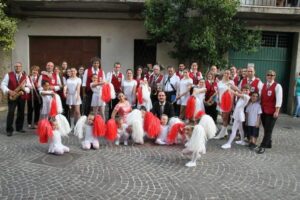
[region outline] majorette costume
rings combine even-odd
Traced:
[[[187,143],[185,144],[185,148],[182,152],[185,154],[190,154],[192,155],[191,159],[192,160],[187,163],[186,164],[187,167],[192,167],[196,166],[196,160],[201,157],[201,153],[204,154],[206,153],[206,143],[207,141],[215,136],[217,129],[213,119],[208,115],[207,116],[204,112],[200,112],[197,117],[201,118],[198,125],[195,126],[191,136],[191,138],[189,138]]]
[[[132,131],[131,135],[134,142],[135,143],[139,144],[143,144],[144,142],[144,135],[143,122],[142,115],[140,110],[134,109],[133,111],[128,114],[126,124],[131,127]]]
[[[100,115],[95,115],[92,123],[89,123],[88,119],[89,118],[85,116],[81,116],[77,122],[75,127],[74,130],[74,135],[78,137],[79,139],[83,139],[82,144],[82,148],[87,150],[92,148],[97,149],[99,149],[99,144],[98,137],[103,136],[105,136],[106,132],[106,126],[104,121]]]
[[[167,143],[170,144],[174,144],[183,143],[185,140],[186,139],[183,133],[183,130],[185,126],[184,122],[182,121],[177,117],[172,117],[169,121],[168,123],[169,127],[169,131],[167,135]]]
[[[185,118],[189,120],[194,120],[196,115],[199,111],[205,111],[204,103],[206,88],[202,88],[194,87],[193,90],[193,95],[188,98],[186,108],[186,114]]]
[[[150,97],[151,91],[147,83],[143,81],[141,81],[139,87],[137,89],[137,107],[145,106],[147,111],[150,111],[152,108],[152,102]]]

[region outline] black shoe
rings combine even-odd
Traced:
[[[26,131],[22,129],[21,130],[17,130],[17,132],[21,133],[25,133]]]
[[[265,152],[265,148],[261,147],[259,147],[257,153],[258,154],[263,154]]]
[[[7,132],[7,136],[10,137],[13,135],[13,132]]]

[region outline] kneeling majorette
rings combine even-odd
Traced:
[[[81,116],[77,122],[75,127],[74,130],[74,135],[78,137],[79,139],[83,139],[82,144],[82,148],[86,150],[88,150],[92,148],[95,149],[99,149],[99,142],[98,137],[103,136],[105,136],[106,126],[104,121],[100,115],[98,115],[94,116],[93,114],[89,114],[87,118],[87,116]]]
[[[39,136],[40,143],[48,143],[48,140],[50,140],[48,153],[52,153],[54,154],[61,155],[65,153],[70,151],[68,147],[62,144],[61,137],[63,136],[67,136],[71,131],[69,124],[67,120],[63,115],[59,114],[54,117],[51,117],[50,120],[46,119],[39,120],[37,132]]]
[[[182,153],[187,155],[191,155],[191,161],[190,161],[184,165],[188,167],[192,167],[196,166],[196,160],[201,157],[201,153],[204,154],[206,153],[206,143],[207,141],[215,136],[217,129],[217,128],[212,118],[208,115],[207,115],[203,112],[196,115],[200,118],[200,119],[199,123],[193,127],[193,126],[189,125],[185,126],[184,130],[184,134],[188,139],[187,143],[185,145],[185,149],[183,149]]]

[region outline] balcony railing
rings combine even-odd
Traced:
[[[300,0],[240,0],[240,5],[243,6],[263,6],[280,7],[300,7]]]

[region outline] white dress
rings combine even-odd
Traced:
[[[94,107],[100,106],[104,106],[106,105],[101,98],[102,90],[102,86],[100,86],[92,87],[93,83],[91,83],[91,89],[93,93],[92,97],[91,106]]]
[[[141,106],[145,106],[146,110],[149,111],[152,109],[152,102],[150,97],[150,93],[148,84],[140,83],[140,86],[138,87],[142,87],[142,95],[143,103],[141,104],[140,105],[137,101],[138,106],[137,104],[137,108],[140,108]]]
[[[234,82],[231,80],[225,83],[223,81],[219,81],[217,84],[218,91],[218,95],[219,103],[221,104],[222,95],[229,89],[230,89],[230,85],[234,85]],[[220,107],[220,111],[223,112],[223,111]]]
[[[249,101],[250,97],[249,95],[243,94],[243,97],[240,97],[236,104],[233,114],[233,118],[238,121],[243,122],[245,121],[245,114],[244,110],[247,105]]]
[[[61,139],[61,135],[59,131],[57,130],[53,130],[53,137],[50,143],[48,152],[51,153],[58,154],[62,154],[66,152],[70,152],[69,147],[66,146],[62,144]]]
[[[91,144],[94,145],[99,145],[99,141],[98,138],[93,135],[93,126],[92,126],[85,124],[84,128],[85,130],[85,136],[83,142],[82,140],[82,144],[83,148],[90,146]]]
[[[156,141],[156,143],[163,144],[163,143],[167,143],[167,137],[169,129],[169,126],[167,125],[161,125],[160,132],[160,133]]]
[[[194,88],[194,92],[196,92],[195,96],[196,98],[196,104],[195,115],[200,111],[206,112],[205,111],[204,101],[205,99],[205,94],[206,88],[196,88],[198,87]],[[203,91],[205,92],[202,92]]]
[[[82,102],[80,96],[80,94],[77,94],[77,87],[80,86],[81,86],[81,79],[77,77],[75,78],[71,78],[67,79],[66,83],[67,89],[67,93],[66,104],[69,105],[80,105]]]
[[[123,141],[127,141],[129,137],[129,135],[126,130],[128,127],[128,125],[124,123],[121,127],[117,129],[117,140],[120,141],[120,140]]]
[[[42,101],[42,105],[40,113],[42,115],[48,115],[49,111],[50,111],[51,101],[53,97],[49,94],[53,94],[53,91],[41,91],[41,93],[47,93],[47,95],[41,95]]]
[[[190,79],[181,79],[179,83],[179,95],[180,95],[188,91],[189,89],[188,87],[193,84],[193,80],[189,78]],[[181,97],[179,103],[181,105],[185,106],[187,105],[187,101],[190,96],[190,95],[189,91],[188,93]]]
[[[130,80],[132,81],[124,80],[122,82],[122,86],[124,94],[131,105],[134,105],[135,103],[136,95],[133,91],[134,87],[138,86],[137,85],[137,84],[136,80]]]

